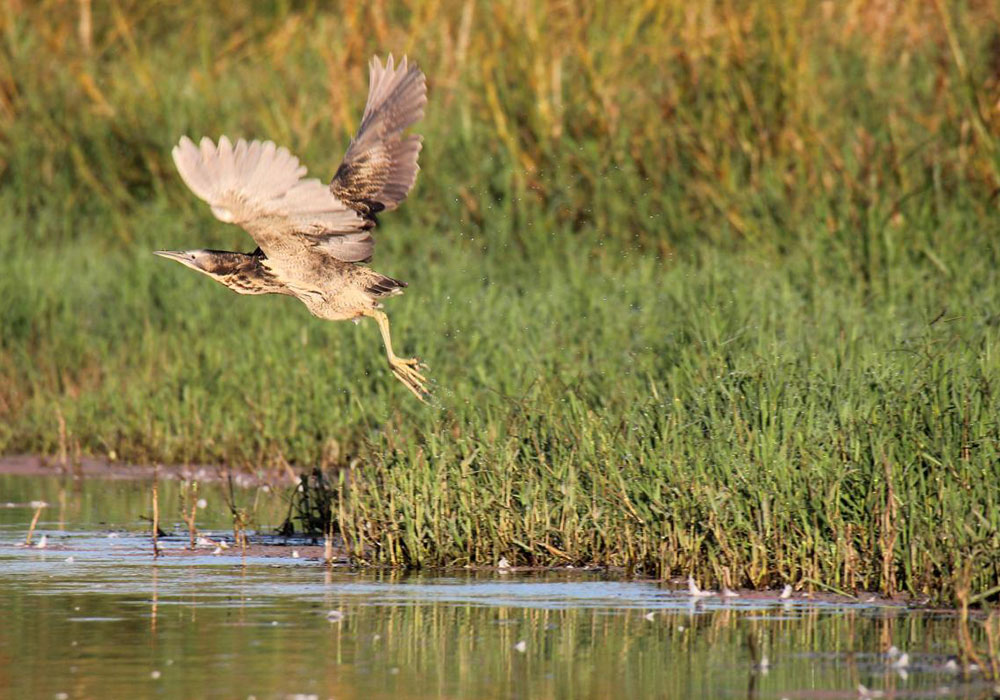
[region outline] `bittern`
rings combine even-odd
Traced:
[[[329,185],[305,177],[307,170],[288,150],[271,142],[237,140],[235,147],[225,135],[216,144],[204,137],[198,146],[185,136],[172,151],[173,159],[185,184],[208,205],[217,219],[242,226],[259,246],[251,253],[210,250],[159,251],[155,254],[177,261],[208,276],[240,294],[283,294],[299,298],[313,315],[326,320],[359,320],[368,316],[377,322],[392,372],[419,400],[427,395],[425,368],[417,358],[399,358],[392,349],[389,321],[379,300],[402,293],[406,283],[379,273],[364,264],[372,259],[375,243],[372,234],[378,212],[395,209],[407,195],[416,179],[422,137],[402,133],[421,118],[426,104],[425,75],[404,57],[396,66],[391,55],[384,66],[376,57],[370,63],[369,92],[361,123]]]

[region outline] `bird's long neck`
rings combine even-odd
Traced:
[[[266,258],[258,250],[251,254],[224,251],[212,251],[205,267],[206,274],[238,293],[248,295],[271,294],[291,294],[290,290],[283,284],[266,263]]]

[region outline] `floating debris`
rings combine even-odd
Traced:
[[[780,595],[780,599],[788,599],[791,597],[793,590],[792,586],[790,584],[786,584],[783,589]]]
[[[727,598],[732,598],[739,597],[739,594],[733,591],[727,587],[724,587],[723,590],[722,595]]]
[[[47,546],[47,536],[43,534],[38,543],[33,547],[36,549],[45,549]]]
[[[866,698],[879,698],[884,697],[885,693],[884,691],[870,689],[859,683],[857,688],[858,690],[859,697]]]
[[[300,556],[298,550],[293,550],[291,554],[291,557],[296,559],[301,557]]]
[[[326,615],[327,620],[331,622],[341,622],[345,616],[343,612],[339,610],[329,610]],[[376,634],[376,639],[378,636]]]
[[[72,563],[75,561],[73,556],[69,556],[63,561],[66,563]]]
[[[761,675],[767,675],[770,668],[770,664],[769,659],[765,654],[761,658],[760,662],[756,665],[756,669],[760,672]]]
[[[714,595],[714,592],[709,590],[700,590],[695,581],[691,575],[688,576],[688,594],[694,597],[706,597]]]
[[[527,648],[527,643],[523,639],[515,644],[513,648],[520,653],[525,653]]]
[[[42,510],[49,505],[43,501],[32,501],[31,504],[34,509],[34,513],[24,542],[25,547],[31,545],[32,538]],[[44,540],[44,535],[42,539]]]
[[[156,680],[160,678],[162,673],[158,670],[153,670],[150,674],[151,679]]]
[[[212,551],[213,555],[221,555],[222,553],[222,548],[221,546],[217,546],[213,552]]]

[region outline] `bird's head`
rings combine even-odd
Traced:
[[[232,288],[239,261],[236,254],[228,252],[203,249],[175,251],[153,251],[156,255],[176,261],[211,278],[228,287]]]
[[[155,255],[176,261],[209,277],[240,294],[288,293],[283,285],[275,280],[273,276],[261,263],[261,259],[258,255],[203,249],[180,251],[154,251]]]
[[[213,277],[231,271],[232,261],[228,260],[226,252],[201,249],[196,250],[174,251],[154,251],[154,254],[169,259],[174,260],[188,267]]]

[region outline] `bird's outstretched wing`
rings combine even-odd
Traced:
[[[384,67],[376,56],[371,60],[369,93],[361,123],[330,185],[332,193],[366,218],[374,221],[374,215],[381,211],[394,209],[407,195],[415,181],[418,168],[417,161],[422,139],[419,135],[401,136],[404,130],[422,118],[427,101],[425,77],[416,65],[408,62],[405,56],[396,66],[391,54]]]
[[[424,74],[404,57],[396,66],[391,55],[384,66],[376,57],[371,60],[369,94],[361,124],[328,188],[315,179],[303,179],[307,171],[287,149],[276,147],[275,143],[239,140],[234,147],[224,135],[217,145],[205,137],[197,145],[185,136],[173,150],[173,159],[184,181],[194,193],[207,202],[218,219],[245,227],[267,256],[295,255],[306,248],[349,263],[371,259],[375,243],[369,231],[375,224],[375,213],[395,208],[405,198],[415,182],[421,140],[419,135],[402,136],[403,130],[422,118],[427,99]]]
[[[373,225],[317,179],[303,179],[307,171],[287,149],[278,147],[271,141],[264,142],[239,140],[234,147],[224,135],[216,146],[209,138],[203,138],[199,146],[184,136],[173,150],[173,159],[183,180],[193,192],[210,205],[213,213],[219,220],[238,224],[247,230],[268,257],[297,253],[306,247],[319,247],[325,252],[346,261],[362,260],[370,257],[373,244],[367,230]]]

